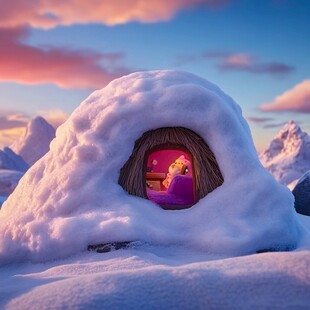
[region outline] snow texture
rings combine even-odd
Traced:
[[[155,245],[166,246],[176,244],[191,250],[197,249],[210,253],[223,253],[231,255],[240,255],[266,249],[290,249],[296,247],[300,239],[300,227],[294,207],[293,195],[287,188],[279,184],[263,167],[258,159],[247,122],[242,116],[240,107],[214,84],[191,74],[172,71],[152,71],[135,73],[113,81],[106,87],[93,93],[75,110],[67,121],[57,129],[56,138],[52,141],[50,152],[29,169],[13,193],[3,205],[0,215],[0,261],[5,262],[20,260],[44,261],[69,256],[86,249],[88,245],[116,241],[140,241]],[[189,128],[204,138],[215,154],[224,178],[224,184],[202,199],[190,209],[174,211],[164,210],[151,201],[130,195],[117,184],[120,170],[131,154],[136,140],[147,130],[168,126],[179,126]]]
[[[24,160],[22,157],[14,153],[10,148],[6,147],[2,150],[4,151],[0,150],[0,169],[4,169],[11,170],[21,171],[25,172],[29,167],[29,166]]]
[[[49,147],[50,143],[55,137],[55,129],[42,117],[38,116],[30,121],[27,126],[25,133],[21,138],[13,143],[11,147],[16,153],[22,156],[29,165],[32,165],[49,151]]]
[[[294,252],[265,253],[234,258],[208,256],[204,253],[188,252],[181,248],[144,247],[136,249],[120,250],[104,254],[86,253],[70,259],[42,264],[34,264],[12,265],[0,268],[0,308],[9,310],[38,309],[140,309],[267,309],[309,309],[310,299],[310,259],[309,250]]]
[[[262,163],[271,174],[281,183],[292,187],[295,180],[300,178],[306,171],[310,169],[310,137],[307,133],[302,131],[300,127],[293,121],[289,121],[279,132],[273,139],[266,150],[259,156]]]

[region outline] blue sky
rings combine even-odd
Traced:
[[[36,8],[18,1],[11,1],[1,13],[0,32],[0,94],[0,145],[7,145],[20,134],[29,118],[41,114],[56,126],[60,123],[95,89],[103,87],[111,80],[124,74],[142,70],[173,69],[191,72],[214,82],[239,103],[250,125],[256,146],[259,151],[266,147],[272,137],[287,120],[293,119],[300,123],[303,129],[310,132],[310,87],[309,82],[310,56],[310,0],[261,0],[253,1],[239,0],[221,1],[209,0],[141,1],[116,0],[112,2],[106,1],[98,8],[96,1],[67,0],[62,7],[58,7],[51,1],[39,1]],[[263,111],[259,107],[269,104]]]

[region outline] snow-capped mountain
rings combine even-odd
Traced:
[[[4,170],[0,169],[0,196],[5,197],[9,196],[14,190],[22,176],[24,175],[24,173],[20,171],[8,170]]]
[[[284,125],[284,126],[273,139],[266,150],[260,155],[260,159],[264,167],[281,183],[287,185],[293,181],[301,177],[306,171],[310,169],[310,137],[307,133],[302,131],[300,127],[293,121],[291,120]]]
[[[24,135],[18,140],[11,145],[12,150],[17,154],[21,155],[28,164],[32,165],[39,159],[48,152],[50,142],[54,139],[55,135],[55,129],[43,118],[39,116],[31,120],[28,124]]]
[[[25,172],[29,167],[29,166],[24,160],[22,157],[14,153],[10,148],[6,147],[2,150],[0,150],[0,169],[9,170],[20,171]]]

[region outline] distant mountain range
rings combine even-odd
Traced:
[[[288,185],[295,180],[300,178],[306,171],[310,170],[310,136],[305,132],[303,132],[297,123],[293,121],[288,121],[272,140],[267,148],[259,157],[264,167],[281,183],[285,185]]]

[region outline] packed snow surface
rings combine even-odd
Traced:
[[[57,131],[56,138],[52,141],[50,151],[25,174],[14,192],[3,205],[0,215],[0,261],[5,263],[18,260],[45,261],[57,258],[63,258],[85,250],[88,245],[116,241],[140,241],[156,246],[169,246],[176,245],[186,248],[189,252],[197,250],[209,253],[221,253],[227,255],[243,255],[266,249],[291,249],[298,246],[302,233],[293,204],[293,196],[287,188],[279,184],[262,166],[256,153],[248,125],[242,115],[240,107],[214,84],[191,74],[172,71],[153,71],[135,73],[113,81],[106,87],[95,92],[83,102]],[[224,178],[224,183],[189,209],[176,211],[165,211],[151,201],[130,195],[118,185],[119,172],[131,154],[135,142],[144,132],[161,127],[185,126],[200,135],[208,144],[214,153]],[[114,285],[110,283],[112,291]]]
[[[8,310],[37,309],[140,309],[302,309],[309,309],[310,299],[310,261],[309,248],[291,252],[265,253],[233,258],[217,255],[208,255],[203,252],[188,251],[180,247],[156,247],[144,244],[144,246],[102,254],[87,252],[65,260],[36,264],[28,263],[11,265],[0,267],[0,308]]]
[[[310,137],[307,133],[302,131],[300,127],[293,121],[289,121],[279,132],[273,139],[266,150],[259,156],[262,163],[273,175],[280,183],[287,185],[291,188],[296,184],[296,180],[300,178],[304,173],[310,169]]]
[[[22,156],[29,165],[32,165],[39,159],[49,151],[49,147],[50,143],[55,137],[55,131],[54,127],[49,124],[44,118],[38,116],[30,121],[27,126],[26,130],[23,136],[12,144],[11,147],[14,152]]]

